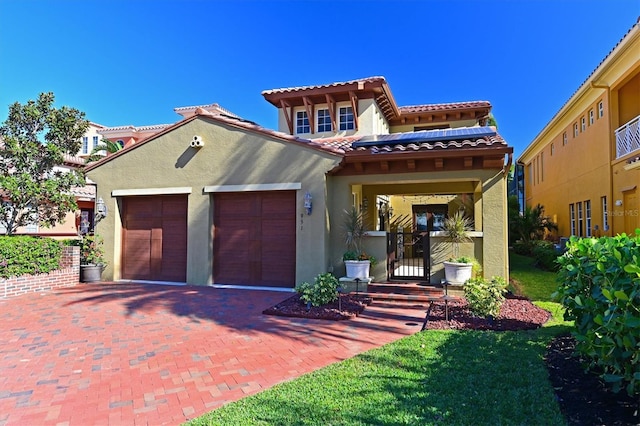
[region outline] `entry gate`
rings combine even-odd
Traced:
[[[430,277],[430,237],[428,231],[421,231],[417,232],[389,232],[387,235],[387,266],[389,280],[414,280],[429,281]]]

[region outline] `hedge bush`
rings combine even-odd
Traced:
[[[614,391],[618,391],[625,387],[628,395],[640,395],[640,266],[640,230],[636,230],[636,237],[630,237],[624,234],[613,237],[589,238],[580,239],[572,237],[567,245],[568,251],[558,259],[561,266],[559,274],[560,286],[554,297],[566,307],[566,318],[575,321],[576,329],[574,333],[577,341],[577,349],[588,361],[588,367],[599,374],[602,379],[611,384]]]
[[[301,283],[296,289],[297,293],[299,293],[301,300],[314,306],[321,306],[334,301],[338,299],[338,294],[337,290],[339,283],[337,278],[330,273],[323,273],[325,274],[320,274],[315,277],[315,283],[313,284],[306,282]]]
[[[536,266],[542,269],[555,272],[559,270],[559,265],[557,261],[559,254],[553,243],[543,240],[536,240],[533,245],[532,252],[532,256],[535,258]]]
[[[490,281],[480,277],[470,279],[464,286],[464,296],[472,313],[477,316],[485,318],[490,317],[495,318],[499,315],[501,306],[504,303],[507,285],[506,281],[503,277],[493,276]]]
[[[58,241],[49,238],[45,238],[30,236],[0,236],[0,278],[6,278],[28,274],[32,275],[46,273],[60,268],[60,264],[62,255],[62,244]]]

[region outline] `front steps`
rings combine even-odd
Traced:
[[[357,294],[373,298],[373,302],[380,302],[404,305],[421,309],[429,305],[431,301],[444,300],[445,292],[443,287],[439,285],[434,285],[418,282],[408,281],[410,282],[396,282],[374,283],[368,284],[366,292],[360,292]],[[451,285],[447,292],[450,297],[457,298],[461,297],[462,295],[459,289],[452,289]],[[355,295],[355,292],[350,293]]]

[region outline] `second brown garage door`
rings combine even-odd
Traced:
[[[187,234],[187,195],[172,195],[170,196],[146,196],[124,197],[123,202],[123,234],[122,279],[179,282],[186,282]]]
[[[271,191],[263,192],[221,193],[214,195],[214,282],[218,284],[278,287],[294,288],[295,284],[295,269],[296,223],[295,219],[296,203],[296,191]]]

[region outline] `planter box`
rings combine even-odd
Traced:
[[[339,284],[342,289],[342,293],[355,293],[356,291],[360,293],[366,293],[368,289],[368,285],[373,281],[373,278],[367,278],[363,279],[359,282],[355,282],[355,278],[344,277],[339,278]]]
[[[447,282],[452,285],[463,285],[471,278],[472,274],[473,264],[469,263],[443,262],[445,270],[445,278]]]
[[[348,260],[345,261],[346,271],[346,275],[348,278],[355,279],[355,278],[364,279],[369,278],[370,260],[360,261]]]

